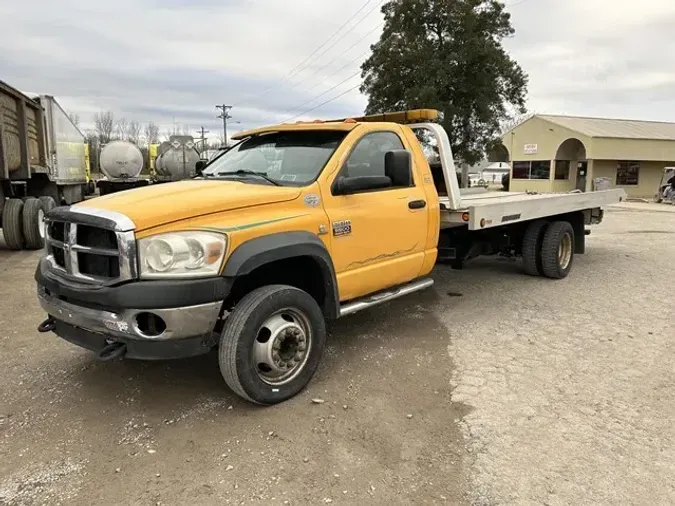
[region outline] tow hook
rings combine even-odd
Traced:
[[[126,352],[126,344],[119,342],[113,342],[108,344],[102,349],[98,353],[98,359],[102,361],[110,361],[124,356]]]
[[[50,316],[37,327],[37,329],[40,333],[44,333],[52,331],[55,329],[55,320]]]

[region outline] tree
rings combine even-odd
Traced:
[[[510,115],[504,120],[500,124],[499,133],[499,137],[532,117],[537,113],[531,111],[523,113],[515,112]]]
[[[79,115],[76,113],[69,113],[68,116],[72,123],[77,127],[79,127],[80,121]]]
[[[94,114],[94,127],[100,144],[108,144],[112,139],[115,126],[114,116],[111,111],[103,111]]]
[[[126,137],[128,141],[133,143],[139,147],[141,143],[141,136],[142,130],[141,125],[137,120],[132,120],[128,126],[127,133],[127,137]]]
[[[128,136],[129,123],[125,118],[121,118],[117,123],[115,130],[116,139],[125,140],[129,137]]]
[[[158,125],[151,120],[145,127],[145,135],[146,141],[148,145],[153,144],[159,144],[159,139],[160,131]]]
[[[509,15],[503,3],[497,0],[389,0],[382,8],[386,23],[380,40],[371,47],[373,53],[361,66],[364,80],[360,90],[368,96],[367,114],[395,110],[418,108],[435,108],[443,112],[442,123],[450,137],[455,156],[467,164],[473,164],[482,158],[486,147],[499,133],[500,125],[508,116],[507,107],[512,106],[520,113],[524,113],[527,87],[527,75],[502,47],[502,40],[514,34]]]

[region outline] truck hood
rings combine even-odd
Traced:
[[[172,183],[155,184],[140,188],[107,195],[78,203],[75,207],[89,207],[119,212],[131,218],[139,231],[168,223],[210,214],[253,206],[276,203],[294,200],[300,195],[301,189],[294,187],[285,187],[229,181],[186,180]]]

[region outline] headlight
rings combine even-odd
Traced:
[[[226,236],[215,232],[188,231],[162,234],[138,240],[140,278],[144,279],[209,277],[217,275],[226,251],[227,241]]]

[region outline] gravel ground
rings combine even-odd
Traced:
[[[270,408],[257,408],[239,400],[222,384],[215,355],[187,361],[98,363],[88,352],[33,330],[43,317],[35,300],[32,276],[38,253],[8,252],[0,241],[0,357],[0,504],[486,504],[675,504],[675,404],[673,299],[668,297],[675,247],[675,207],[626,204],[608,210],[605,220],[588,239],[588,254],[577,258],[570,278],[558,282],[520,275],[518,262],[479,258],[461,272],[438,267],[435,288],[332,324],[330,345],[323,366],[307,391],[289,402]]]

